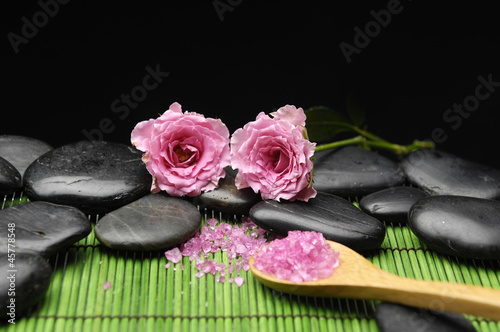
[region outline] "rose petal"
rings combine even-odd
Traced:
[[[293,105],[286,105],[278,109],[276,112],[269,113],[275,118],[273,119],[286,121],[296,126],[305,126],[306,120],[306,116],[302,108],[297,108]]]
[[[131,141],[134,146],[141,151],[145,151],[149,150],[149,143],[153,129],[153,127],[155,120],[151,119],[149,120],[140,122],[136,125],[131,134]]]

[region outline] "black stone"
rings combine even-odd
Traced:
[[[380,221],[362,212],[347,200],[331,194],[318,192],[317,196],[307,202],[297,201],[292,202],[288,201],[281,202],[270,200],[259,202],[250,209],[250,217],[256,224],[267,230],[286,236],[289,230],[313,231],[321,232],[326,239],[338,242],[358,251],[378,248],[385,238],[385,225]]]
[[[467,258],[488,259],[500,259],[500,201],[489,200],[471,197],[451,196],[431,196],[421,199],[414,204],[410,210],[408,224],[415,235],[430,248],[445,254]]]
[[[165,249],[181,243],[188,239],[198,231],[201,225],[201,214],[193,204],[185,199],[168,196],[162,193],[150,194],[136,201],[109,213],[99,220],[95,228],[95,234],[100,243],[112,249],[141,251]]]
[[[376,322],[381,332],[459,332],[475,332],[476,330],[470,321],[462,315],[458,314],[425,309],[421,308],[411,307],[387,302],[383,302],[376,306],[375,315]]]
[[[6,194],[10,194],[18,190],[22,187],[22,179],[21,175],[15,167],[10,163],[6,160],[0,156],[0,194],[4,195]]]
[[[313,177],[315,190],[331,193],[340,196],[361,196],[381,190],[385,188],[400,185],[405,182],[405,175],[400,165],[392,160],[377,153],[353,146],[349,146],[336,150],[315,152],[314,173]]]
[[[24,252],[33,253],[48,257],[68,247],[81,239],[85,238],[92,230],[91,223],[81,211],[74,207],[66,206],[45,202],[26,202],[28,203],[19,204],[0,211],[0,248],[7,248],[8,242],[9,229],[8,225],[13,224],[14,228],[16,252]]]
[[[412,153],[403,160],[402,165],[407,175],[409,181],[431,195],[449,195],[466,196],[490,199],[500,198],[500,170],[474,162],[466,160],[446,152],[435,150],[422,149]]]
[[[40,140],[29,137],[13,135],[2,135],[0,138],[0,157],[2,157],[9,161],[19,172],[22,176],[30,164],[39,157],[48,151],[52,150],[52,146]]]
[[[9,256],[5,253],[0,253],[0,315],[5,322],[12,318],[15,318],[14,322],[18,323],[19,315],[39,301],[45,294],[50,284],[52,268],[44,258],[38,255],[16,252],[14,260],[9,261]],[[11,309],[9,307],[12,298],[15,298],[15,317],[10,316]],[[9,289],[12,288],[11,281],[14,281],[15,276],[14,286],[15,290],[15,296],[9,296]]]
[[[87,213],[105,213],[138,199],[150,191],[152,178],[141,159],[142,153],[131,146],[116,143],[82,141],[54,149],[43,155],[30,165],[26,171],[24,177],[25,192],[29,199],[33,201],[41,200],[61,204],[74,206]]]
[[[247,215],[251,207],[258,202],[261,201],[261,196],[257,194],[250,188],[246,188],[238,190],[235,185],[235,179],[237,172],[230,167],[226,167],[226,176],[218,181],[219,188],[204,193],[194,198],[194,204],[199,205],[201,209],[206,208],[225,213]]]
[[[382,190],[368,195],[362,198],[359,203],[361,209],[368,214],[380,220],[384,221],[399,222],[397,223],[407,224],[407,215],[412,205],[419,199],[427,196],[423,191],[416,188],[404,186],[399,186]]]

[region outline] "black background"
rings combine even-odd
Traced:
[[[430,139],[434,128],[442,128],[448,138],[438,148],[499,168],[497,128],[500,109],[500,87],[455,129],[443,120],[444,111],[474,94],[479,75],[499,83],[500,37],[498,11],[494,9],[494,2],[450,2],[437,7],[435,2],[400,0],[401,13],[391,15],[391,21],[348,63],[339,46],[342,41],[354,45],[355,27],[362,29],[374,18],[370,12],[385,9],[391,1],[351,2],[344,5],[309,1],[217,1],[232,7],[220,16],[212,1],[167,1],[150,3],[94,2],[73,0],[60,7],[27,43],[19,44],[17,54],[8,38],[9,33],[22,34],[24,16],[30,23],[42,8],[37,1],[3,5],[3,66],[4,93],[0,134],[17,134],[38,138],[56,147],[86,138],[82,131],[99,128],[99,123],[106,118],[113,129],[102,135],[105,140],[129,143],[130,133],[137,122],[159,116],[175,101],[182,103],[183,109],[222,119],[231,132],[253,120],[260,111],[270,112],[288,103],[305,108],[321,104],[343,110],[347,94],[353,93],[368,106],[368,126],[371,131],[395,143],[408,144],[414,139]],[[127,114],[113,112],[111,103],[142,83],[148,65],[170,74]]]

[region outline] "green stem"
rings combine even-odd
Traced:
[[[415,140],[410,144],[405,146],[384,141],[374,140],[369,140],[362,136],[357,136],[353,138],[330,143],[316,146],[315,152],[351,145],[361,145],[367,147],[375,147],[385,149],[390,151],[398,155],[404,155],[421,148],[434,148],[434,143],[429,141],[421,141]]]
[[[415,140],[410,144],[406,146],[387,142],[368,141],[368,140],[364,143],[372,147],[376,147],[388,150],[398,155],[405,155],[413,151],[423,148],[430,148],[430,149],[434,148],[434,143],[429,141],[421,141]]]
[[[366,140],[364,137],[360,136],[356,136],[356,137],[349,139],[334,142],[320,145],[316,146],[315,151],[315,152],[342,147],[344,146],[353,145],[359,144]]]
[[[373,134],[356,126],[353,126],[352,129],[358,133],[362,135],[368,139],[375,141],[384,142],[388,142],[384,139],[380,138],[380,137]]]
[[[329,121],[325,122],[322,122],[322,124],[325,124],[339,126],[348,128],[353,131],[354,131],[363,136],[371,140],[375,141],[379,141],[386,142],[386,140],[372,133],[362,129],[355,125],[350,124],[350,123],[334,121]]]

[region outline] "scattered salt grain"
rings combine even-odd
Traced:
[[[235,276],[234,281],[238,287],[242,286],[243,282],[244,282],[244,278],[240,277],[236,277]]]
[[[219,223],[217,219],[213,218],[206,220],[200,231],[187,241],[181,244],[180,248],[175,248],[165,252],[166,259],[175,263],[180,262],[183,256],[188,256],[190,262],[196,260],[195,267],[198,272],[194,275],[199,278],[208,273],[215,275],[218,282],[233,281],[239,286],[244,283],[244,278],[240,276],[241,269],[248,271],[249,267],[248,262],[250,258],[260,246],[261,247],[266,241],[265,235],[266,231],[259,228],[249,217],[243,217],[241,225],[233,225],[223,222]],[[217,263],[214,259],[210,259],[210,255],[218,252],[222,251],[226,252],[229,264]],[[231,275],[236,270],[237,277],[226,279],[226,274]]]
[[[182,256],[181,252],[179,248],[176,247],[172,249],[165,252],[165,256],[167,259],[168,260],[174,263],[178,263],[182,258]]]
[[[330,276],[333,272],[334,268],[339,265],[339,253],[334,251],[329,245],[321,233],[310,231],[289,231],[287,237],[271,241],[267,246],[263,246],[254,256],[255,260],[254,267],[259,270],[270,274],[280,279],[284,279],[296,282],[311,281]]]
[[[104,290],[108,290],[110,288],[111,284],[111,283],[110,281],[106,281],[103,285],[103,288]]]

